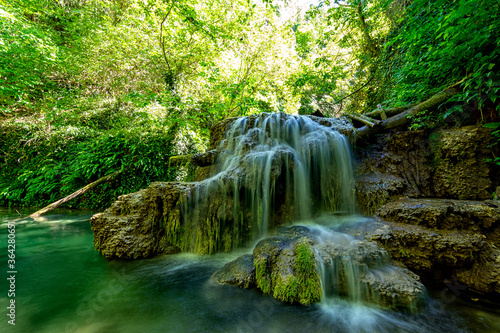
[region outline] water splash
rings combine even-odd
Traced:
[[[216,165],[217,172],[215,176],[206,180],[196,183],[184,205],[183,215],[187,229],[185,243],[185,250],[201,253],[213,253],[221,250],[228,251],[250,240],[266,234],[269,230],[285,223],[310,218],[315,211],[336,211],[348,214],[355,212],[354,183],[351,151],[348,138],[337,130],[346,126],[345,121],[338,119],[322,120],[322,124],[310,117],[289,115],[282,113],[263,114],[236,119],[218,148],[220,152]]]

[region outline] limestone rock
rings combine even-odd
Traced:
[[[488,146],[491,140],[491,133],[489,129],[478,126],[469,126],[455,129],[443,129],[432,132],[422,130],[391,133],[380,135],[377,140],[358,152],[360,160],[357,170],[357,183],[356,187],[361,212],[371,215],[377,208],[398,197],[433,197],[470,200],[481,200],[491,198],[491,193],[498,184],[498,180],[490,170],[496,171],[496,166],[485,161],[493,156]],[[496,179],[497,184],[492,183],[491,179]]]
[[[189,185],[178,183],[167,183],[157,182],[151,184],[148,188],[126,195],[120,196],[112,206],[102,213],[97,214],[92,217],[90,222],[94,233],[94,248],[99,251],[107,258],[134,259],[151,257],[159,254],[176,252],[180,251],[179,244],[175,241],[179,220],[182,194],[189,189]],[[168,222],[168,227],[164,226]]]
[[[225,266],[214,274],[214,278],[218,283],[244,285],[241,281],[255,281],[255,284],[262,292],[272,294],[276,299],[290,303],[308,304],[319,301],[322,297],[343,297],[355,301],[363,301],[385,307],[416,311],[423,303],[423,286],[416,275],[405,268],[390,265],[387,252],[374,242],[370,242],[347,235],[322,228],[311,228],[295,226],[289,228],[281,227],[275,235],[261,240],[255,247],[253,253],[255,271],[248,268],[249,255],[244,256]]]
[[[463,229],[479,231],[487,231],[500,226],[500,208],[486,202],[480,201],[470,201],[446,199],[405,199],[391,202],[380,208],[377,215],[383,219],[389,221],[416,225],[420,225],[431,228],[444,229]]]
[[[389,253],[392,259],[402,262],[407,267],[418,273],[426,273],[452,267],[456,268],[469,266],[473,263],[474,257],[486,246],[483,236],[469,231],[441,230],[432,230],[419,226],[390,222],[386,222],[376,225],[378,226],[368,238],[379,242]]]
[[[477,232],[465,230],[433,230],[417,225],[381,221],[370,224],[364,232],[367,239],[376,241],[388,251],[392,259],[400,263],[417,274],[427,283],[433,284],[456,280],[458,284],[467,287],[473,292],[486,293],[498,292],[500,287],[500,263],[497,248],[482,234]]]
[[[357,202],[363,214],[370,215],[374,214],[377,209],[388,202],[397,198],[406,186],[404,179],[398,176],[377,173],[375,174],[365,174],[358,177],[356,181]]]
[[[226,134],[230,127],[238,118],[236,117],[230,117],[232,118],[227,118],[222,121],[215,124],[210,130],[210,137],[209,148],[210,150],[215,149],[219,146],[220,142],[225,138]]]
[[[224,266],[216,271],[212,276],[215,281],[221,284],[236,285],[243,288],[251,288],[255,286],[255,276],[254,259],[253,255],[248,254],[240,257],[233,261],[228,263]]]
[[[437,197],[477,200],[491,198],[490,189],[492,185],[489,175],[489,166],[487,165],[486,158],[491,151],[488,147],[491,140],[491,131],[486,128],[475,126],[461,127],[463,128],[445,130],[439,131],[437,137],[433,144],[435,153],[434,162],[436,166],[433,178],[433,188]]]

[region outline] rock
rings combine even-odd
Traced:
[[[99,251],[107,258],[131,259],[146,258],[165,253],[176,253],[180,251],[180,243],[176,240],[179,235],[179,227],[181,203],[183,194],[190,189],[190,185],[178,183],[167,183],[157,182],[151,184],[148,188],[126,195],[120,196],[112,206],[102,213],[94,215],[90,221],[94,235],[94,248]]]
[[[357,193],[361,212],[372,214],[380,206],[399,197],[435,197],[468,200],[481,200],[491,198],[491,193],[498,184],[498,180],[490,170],[497,170],[495,165],[486,163],[486,159],[491,158],[491,150],[488,146],[491,140],[491,133],[489,129],[478,126],[469,126],[456,129],[443,129],[432,132],[423,130],[399,132],[380,135],[376,142],[372,142],[370,146],[358,150],[360,162],[357,168]],[[495,185],[490,179],[490,175],[496,180]]]
[[[217,158],[219,153],[218,151],[214,149],[215,150],[210,150],[204,153],[201,153],[192,155],[191,163],[196,166],[200,167],[204,167],[213,165],[215,162]]]
[[[197,171],[196,172],[196,177],[195,181],[201,181],[209,178],[215,175],[215,167],[213,166],[206,166],[204,167],[198,167]]]
[[[432,144],[434,148],[434,157],[435,171],[433,177],[433,189],[437,197],[478,200],[491,198],[491,188],[492,184],[489,175],[489,167],[485,159],[492,153],[489,147],[491,139],[491,130],[478,126],[468,126],[456,129],[442,130],[438,132],[436,137]]]
[[[366,238],[378,241],[389,253],[392,259],[400,262],[418,274],[423,274],[437,271],[441,269],[445,270],[451,267],[466,267],[471,265],[474,259],[485,246],[484,239],[482,235],[467,231],[443,230],[432,230],[419,226],[390,222],[385,222],[377,225],[378,227],[371,235]]]
[[[488,250],[480,254],[479,260],[475,260],[471,268],[459,269],[456,272],[457,282],[465,285],[473,291],[477,291],[481,293],[500,294],[500,250],[495,247],[489,247]]]
[[[365,215],[373,215],[378,208],[388,202],[397,198],[407,185],[406,184],[403,178],[396,176],[377,173],[378,174],[365,174],[357,177],[356,184],[357,201],[360,209]]]
[[[377,215],[383,219],[389,221],[416,225],[420,225],[431,228],[444,229],[452,229],[482,231],[486,232],[500,226],[500,208],[482,201],[470,201],[446,199],[405,199],[391,202],[382,207],[377,211]]]
[[[219,147],[220,143],[225,137],[227,132],[231,126],[238,118],[236,117],[230,117],[232,118],[227,118],[222,121],[215,124],[210,130],[210,135],[209,150],[215,149]]]
[[[393,309],[404,310],[412,312],[417,312],[423,307],[424,303],[423,294],[424,288],[420,280],[419,276],[407,269],[397,266],[388,266],[381,268],[368,270],[360,281],[367,286],[366,302],[378,305],[382,307]]]
[[[221,268],[216,271],[212,276],[213,279],[220,284],[236,285],[243,288],[250,288],[255,287],[255,276],[254,259],[253,255],[246,254],[227,264]]]
[[[500,265],[497,248],[482,234],[477,232],[465,230],[433,230],[417,225],[381,221],[368,224],[367,229],[357,234],[364,234],[366,239],[375,240],[388,251],[392,259],[418,274],[425,283],[433,284],[446,283],[446,281],[456,281],[459,285],[467,287],[473,292],[484,293],[498,292],[500,284]]]
[[[253,253],[253,271],[248,267],[249,255],[244,256],[225,266],[214,274],[214,278],[218,283],[243,285],[240,281],[255,281],[257,288],[283,302],[307,305],[318,301],[323,297],[343,297],[355,301],[362,301],[385,307],[415,311],[423,305],[423,294],[424,288],[415,274],[404,268],[390,265],[387,252],[374,242],[370,242],[347,235],[322,228],[310,228],[296,226],[288,228],[282,226],[275,235],[261,240],[255,247]]]

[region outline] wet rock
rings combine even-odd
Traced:
[[[361,212],[367,215],[373,215],[379,207],[400,196],[405,187],[407,186],[403,178],[396,176],[377,173],[378,174],[365,174],[357,177],[356,184],[357,201]]]
[[[233,117],[225,119],[224,120],[215,124],[210,130],[210,137],[209,148],[210,150],[215,149],[219,146],[221,141],[225,138],[227,132],[231,126],[238,118],[236,117]]]
[[[253,253],[253,272],[248,267],[248,254],[225,266],[213,276],[217,282],[225,284],[239,284],[232,281],[253,280],[248,274],[254,274],[255,284],[262,292],[271,294],[277,299],[288,303],[309,304],[319,301],[323,297],[342,297],[355,301],[361,301],[385,307],[416,311],[423,303],[423,286],[415,274],[404,268],[390,265],[387,252],[375,243],[325,229],[295,226],[289,228],[283,227],[273,236],[261,240],[255,247]],[[241,278],[240,262],[244,262],[245,279]]]
[[[480,293],[490,293],[499,291],[500,281],[500,264],[497,250],[495,244],[487,240],[486,236],[478,232],[466,230],[444,230],[430,229],[417,225],[381,221],[372,223],[363,231],[357,234],[364,234],[367,239],[376,241],[387,250],[392,259],[418,274],[425,283],[433,284],[446,283],[446,281],[455,281],[460,285],[468,288],[472,291]]]
[[[432,230],[419,226],[390,222],[383,222],[369,237],[369,239],[378,241],[390,254],[392,259],[402,262],[407,267],[418,273],[434,272],[442,268],[459,267],[466,267],[471,265],[474,259],[485,246],[484,238],[482,235],[468,231],[444,230]]]
[[[479,231],[488,231],[500,226],[500,208],[486,202],[480,201],[470,201],[446,199],[405,199],[391,202],[382,207],[377,211],[377,215],[383,219],[389,221],[425,226],[430,228],[445,229],[463,229]]]
[[[213,166],[207,166],[203,167],[199,167],[196,171],[196,177],[195,181],[201,181],[209,178],[215,175],[215,167]]]
[[[181,199],[185,192],[189,190],[190,185],[178,183],[167,183],[157,182],[151,184],[148,188],[126,195],[120,196],[113,205],[102,213],[94,215],[90,221],[94,235],[94,248],[99,251],[107,258],[131,259],[146,258],[165,253],[175,253],[180,251],[180,244],[174,240],[178,237],[180,215]]]
[[[368,270],[361,279],[361,283],[367,286],[366,301],[386,308],[404,310],[412,312],[416,312],[422,307],[424,302],[423,295],[424,288],[420,280],[419,276],[407,269],[397,266],[388,266],[380,268]]]
[[[236,285],[243,288],[251,288],[255,286],[255,276],[254,259],[253,255],[248,254],[240,257],[224,266],[216,271],[212,276],[213,279],[220,284]]]
[[[460,269],[456,270],[457,282],[466,286],[473,291],[477,291],[481,293],[500,294],[500,249],[490,245],[487,251],[484,251],[474,262],[471,268]]]
[[[196,166],[200,167],[204,167],[213,165],[214,164],[216,160],[218,155],[218,151],[214,149],[215,150],[210,150],[204,153],[196,154],[192,155],[191,163]]]

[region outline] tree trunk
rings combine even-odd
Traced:
[[[410,104],[405,106],[383,109],[383,110],[387,117],[391,117],[409,109],[418,104]],[[365,116],[372,117],[380,115],[380,110],[377,110],[370,112],[362,114]]]
[[[379,122],[378,124],[372,127],[364,126],[357,130],[357,137],[360,138],[366,137],[373,134],[381,132],[385,130],[401,126],[411,122],[409,117],[417,115],[419,112],[427,110],[435,107],[447,101],[451,97],[459,92],[459,90],[453,87],[438,93],[434,95],[427,100],[412,107],[407,110],[396,115]]]
[[[101,178],[94,182],[87,185],[66,197],[59,200],[41,209],[28,216],[34,218],[38,217],[43,214],[56,208],[62,204],[75,198],[86,192],[91,189],[101,184],[110,180],[120,173],[121,171],[116,172],[108,175]]]

